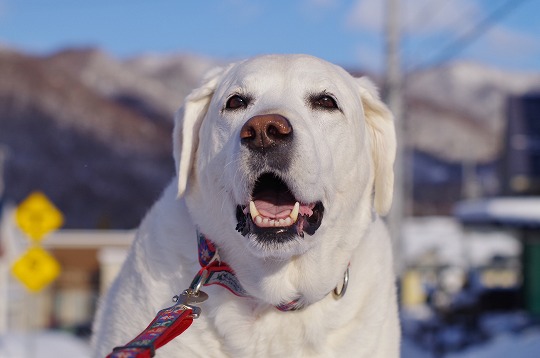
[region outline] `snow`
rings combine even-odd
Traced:
[[[85,342],[66,332],[52,331],[40,331],[32,333],[21,333],[11,332],[6,334],[0,335],[0,357],[6,358],[86,358],[91,356],[89,345]]]
[[[536,332],[532,332],[521,335],[517,335],[507,334],[497,337],[492,341],[484,345],[473,347],[463,352],[451,353],[444,356],[448,358],[507,358],[511,357],[522,358],[538,358],[540,355],[540,333]],[[423,350],[408,340],[402,341],[401,358],[433,358],[433,353],[427,350]]]
[[[447,353],[443,357],[505,358],[510,357],[540,357],[540,325],[524,312],[496,313],[484,314],[480,318],[481,331],[464,330],[463,326],[449,326],[441,322],[426,305],[415,311],[402,310],[402,325],[404,334],[401,352],[402,358],[419,358],[436,356],[432,350],[435,340],[455,349]],[[499,225],[491,228],[483,227],[481,231],[466,229],[455,219],[450,217],[420,217],[406,219],[403,224],[403,261],[409,265],[419,262],[427,254],[434,252],[439,264],[464,268],[471,267],[480,267],[487,264],[496,255],[507,257],[519,257],[521,250],[519,241],[511,230],[505,230]],[[540,222],[540,200],[509,198],[468,203],[457,210],[458,217],[472,219],[481,224],[493,223],[529,226]],[[459,342],[475,342],[463,350],[456,350]],[[414,335],[415,340],[423,339],[423,346],[412,340]]]
[[[499,229],[495,231],[472,231],[466,230],[454,219],[450,217],[421,217],[406,219],[403,223],[403,255],[402,260],[409,265],[430,251],[435,252],[441,264],[453,265],[461,267],[472,266],[481,266],[487,264],[493,256],[500,255],[515,257],[519,255],[520,251],[519,241],[510,233]]]
[[[86,358],[91,356],[90,349],[87,343],[65,332],[44,331],[31,334],[15,333],[10,333],[0,336],[0,357],[5,358]],[[540,356],[540,329],[532,329],[521,334],[506,333],[497,336],[486,344],[473,347],[463,352],[454,353],[444,356],[450,358],[506,358],[510,357],[529,358],[536,358]],[[401,358],[429,358],[434,357],[432,353],[417,346],[409,340],[404,339],[402,343]]]
[[[540,331],[532,331],[520,335],[506,334],[498,336],[491,342],[484,346],[474,347],[464,352],[448,355],[449,358],[489,358],[508,357],[531,358],[536,358],[540,356]]]
[[[489,224],[490,223],[498,223],[516,226],[540,226],[540,197],[505,197],[499,198],[476,200],[463,202],[458,205],[456,209],[456,215],[465,222]]]
[[[409,263],[422,256],[426,251],[435,250],[443,263],[465,267],[469,265],[484,265],[493,255],[500,254],[510,256],[519,255],[519,242],[507,232],[497,231],[472,232],[464,229],[455,219],[448,217],[430,217],[406,219],[403,228],[404,260]],[[464,350],[450,352],[444,357],[463,358],[499,358],[516,357],[525,358],[540,357],[540,325],[534,323],[525,313],[511,312],[511,313],[492,315],[482,318],[482,326],[488,337],[481,343],[470,346]],[[0,358],[83,358],[90,357],[90,349],[88,343],[66,332],[52,331],[40,331],[29,334],[10,332],[0,335]],[[401,358],[430,358],[434,356],[432,351],[415,343],[408,335],[404,335],[401,350]],[[403,332],[410,332],[420,321],[433,319],[433,314],[425,307],[409,315],[403,309],[402,320]],[[444,335],[444,339],[454,341],[462,339],[467,333],[459,328],[439,327],[439,334]]]
[[[510,313],[494,313],[487,315],[481,319],[480,324],[484,333],[488,336],[483,343],[478,343],[462,350],[447,352],[443,357],[460,358],[503,358],[514,357],[525,358],[540,357],[540,326],[532,324],[531,318],[522,312],[512,312]],[[403,338],[401,353],[401,358],[430,358],[436,355],[427,347],[421,347],[411,339],[406,333]],[[402,315],[403,332],[411,332],[418,324],[418,319],[428,320],[433,318],[427,307],[404,311]],[[436,335],[440,343],[442,339],[447,343],[455,343],[463,340],[465,335],[470,334],[457,327],[451,328],[447,326],[438,328]],[[433,346],[435,336],[431,334],[425,342],[429,340]]]

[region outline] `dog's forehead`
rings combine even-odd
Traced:
[[[296,84],[303,86],[312,85],[310,86],[324,88],[337,86],[342,87],[351,84],[352,77],[342,69],[337,66],[318,58],[307,55],[266,55],[264,56],[256,57],[234,65],[228,73],[222,84],[228,88],[260,88],[281,86],[284,87],[290,87]]]
[[[321,59],[306,55],[267,55],[263,56],[255,57],[238,64],[238,67],[240,74],[250,75],[250,73],[263,71],[276,72],[290,72],[303,73],[318,72],[331,69],[333,65]]]

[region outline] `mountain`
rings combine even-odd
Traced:
[[[215,66],[217,62],[191,56],[169,56],[147,55],[138,57],[124,61],[120,61],[97,49],[75,49],[62,51],[44,60],[45,64],[50,68],[57,68],[66,72],[97,93],[107,98],[137,110],[142,114],[154,120],[164,120],[170,122],[173,114],[179,107],[185,97],[198,83],[203,74],[211,67]]]
[[[19,202],[33,190],[42,190],[65,213],[67,227],[106,227],[119,228],[134,227],[172,174],[174,166],[170,157],[172,122],[156,124],[130,107],[102,95],[86,85],[62,67],[49,65],[48,60],[10,52],[1,52],[0,58],[0,144],[7,154],[4,176],[6,201]]]
[[[4,49],[0,49],[0,149],[8,154],[4,174],[7,201],[18,203],[33,190],[42,190],[63,211],[69,228],[134,228],[174,173],[171,138],[174,112],[179,108],[184,98],[209,68],[223,64],[218,61],[191,55],[145,55],[123,60],[117,59],[98,49],[69,49],[47,56],[33,56]],[[540,89],[540,74],[510,73],[466,63],[458,63],[411,74],[407,77],[405,92],[407,107],[405,144],[417,154],[412,168],[422,191],[415,196],[415,200],[431,200],[433,192],[447,204],[457,198],[451,190],[440,196],[441,186],[461,180],[460,168],[461,162],[493,163],[501,153],[505,122],[505,105],[507,97]],[[362,73],[357,69],[350,69],[354,73]]]
[[[509,97],[523,95],[527,93],[540,91],[540,73],[507,72],[473,63],[458,62],[452,64],[411,74],[406,79],[406,93],[408,108],[406,121],[408,138],[408,144],[413,148],[433,155],[443,160],[453,162],[472,161],[482,163],[492,162],[499,156],[502,150],[503,136],[506,125],[506,105]]]

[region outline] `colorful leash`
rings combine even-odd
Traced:
[[[145,330],[134,339],[124,346],[114,348],[112,353],[107,356],[107,358],[148,358],[155,356],[155,350],[166,344],[177,336],[184,332],[192,323],[194,318],[197,318],[200,313],[200,308],[180,303],[178,303],[173,306],[159,311],[157,315]]]
[[[201,313],[201,309],[193,304],[202,303],[208,298],[207,294],[200,290],[202,285],[219,284],[232,290],[229,285],[241,287],[232,270],[227,264],[221,263],[215,246],[198,233],[199,261],[202,267],[194,278],[188,289],[184,290],[181,295],[174,296],[173,301],[177,302],[172,306],[159,311],[155,318],[144,331],[126,345],[114,348],[107,358],[146,358],[153,357],[156,350],[184,332]],[[223,276],[224,282],[220,281],[219,275]],[[239,293],[246,293],[242,288]]]

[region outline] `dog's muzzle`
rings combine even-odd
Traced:
[[[296,198],[279,174],[289,168],[292,151],[294,147],[293,138],[293,128],[288,119],[280,115],[274,114],[256,116],[247,121],[241,129],[240,138],[242,145],[250,151],[249,164],[252,171],[262,173],[256,180],[251,195],[251,200],[248,204],[238,205],[236,215],[238,223],[236,228],[242,235],[255,234],[258,241],[280,243],[304,236],[304,232],[310,235],[314,234],[321,224],[324,208],[321,202],[309,203],[303,203]]]

